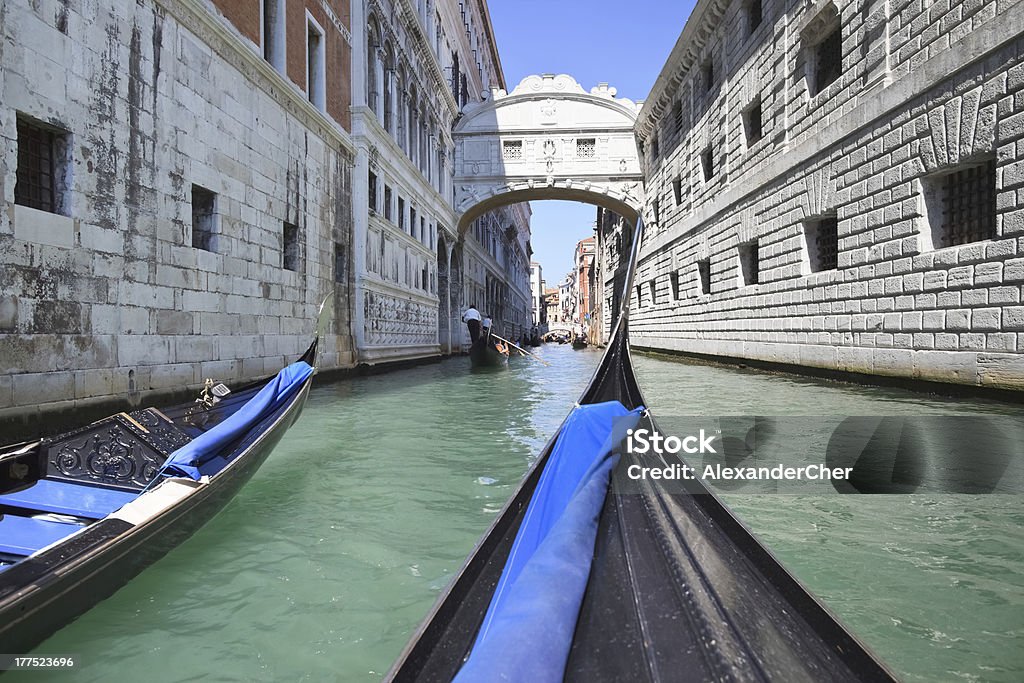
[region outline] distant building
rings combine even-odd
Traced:
[[[561,322],[561,312],[558,296],[559,292],[558,288],[545,288],[544,293],[544,303],[546,322],[549,327]]]
[[[577,323],[589,326],[596,306],[595,297],[596,292],[595,281],[595,270],[594,266],[596,241],[595,237],[587,237],[577,243],[574,256],[576,282],[577,310]]]
[[[532,321],[534,325],[543,325],[546,321],[546,309],[544,299],[545,290],[541,264],[534,262],[530,262],[530,279],[531,299]]]

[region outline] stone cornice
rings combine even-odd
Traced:
[[[430,73],[435,79],[436,92],[447,107],[447,113],[453,120],[458,112],[459,107],[452,93],[442,68],[429,42],[429,37],[425,35],[425,29],[421,24],[411,0],[394,0],[401,9],[398,19],[402,22],[408,33],[415,42],[413,51],[418,63],[426,65]]]
[[[641,247],[641,259],[647,258],[725,214],[728,208],[759,192],[791,169],[805,164],[816,157],[827,154],[830,149],[877,121],[889,120],[894,112],[950,79],[953,75],[973,65],[1020,37],[1019,26],[1024,25],[1024,2],[1017,2],[974,30],[949,49],[942,50],[915,69],[879,92],[877,96],[864,100],[855,108],[829,125],[821,134],[807,137],[788,150],[767,159],[758,166],[758,177],[764,178],[763,182],[754,182],[750,176],[742,176],[717,194],[716,199],[683,219],[687,226],[683,231],[667,230],[653,237]]]
[[[492,56],[494,62],[499,85],[502,89],[506,88],[506,83],[494,33],[488,6],[486,0],[478,0],[478,5],[483,21],[484,28]]]
[[[236,69],[249,81],[272,96],[289,114],[300,120],[302,124],[327,142],[334,142],[346,156],[348,162],[352,164],[356,150],[349,134],[339,124],[311,104],[299,88],[267,62],[251,47],[252,43],[243,37],[221,15],[212,13],[207,5],[198,0],[155,0],[162,7],[179,22],[181,26],[193,33],[230,65]]]
[[[687,74],[697,60],[727,9],[728,0],[699,0],[690,15],[670,55],[643,105],[638,117],[635,129],[639,138],[644,141],[654,132],[657,122],[670,107],[676,92]]]

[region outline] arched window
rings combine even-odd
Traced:
[[[426,102],[421,105],[419,116],[419,153],[418,166],[425,175],[428,173],[428,122],[426,110]]]
[[[383,62],[383,112],[379,119],[385,130],[392,131],[393,129],[394,113],[395,109],[394,102],[395,95],[394,90],[394,78],[395,68],[393,52],[389,44],[384,47]]]
[[[380,44],[378,27],[375,18],[371,16],[368,23],[366,67],[365,77],[366,81],[366,105],[379,116],[379,88],[378,79]]]
[[[417,117],[418,95],[415,86],[411,86],[408,104],[408,115],[407,120],[408,134],[408,138],[406,150],[411,160],[416,164],[416,151],[418,147],[418,124]]]
[[[404,65],[398,69],[396,74],[395,95],[396,102],[395,113],[395,127],[393,131],[393,136],[400,146],[404,149],[404,142],[406,134],[405,112],[407,93],[407,73]]]

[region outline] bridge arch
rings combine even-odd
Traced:
[[[643,207],[643,180],[633,129],[639,109],[634,101],[616,97],[616,90],[603,83],[587,92],[571,76],[546,74],[525,77],[511,93],[494,88],[487,99],[467,108],[452,132],[455,145],[454,195],[460,235],[484,212],[508,204],[541,199],[573,200],[603,206],[634,224]]]

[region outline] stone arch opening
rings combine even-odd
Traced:
[[[618,225],[634,226],[644,210],[643,177],[634,129],[640,106],[630,100],[616,97],[616,90],[603,83],[587,91],[569,75],[544,74],[526,77],[510,92],[494,88],[482,102],[467,105],[451,136],[455,144],[453,192],[457,218],[457,235],[461,244],[478,218],[505,206],[540,200],[568,200],[601,207],[597,214],[614,216]],[[477,297],[477,302],[500,308],[507,298],[499,283],[487,283],[462,294]],[[600,264],[596,272],[613,279],[621,269],[618,261]],[[616,250],[599,248],[594,258],[615,258]],[[591,289],[602,296],[606,288],[603,281]],[[535,301],[529,309],[539,310]],[[461,304],[472,303],[463,297]]]

